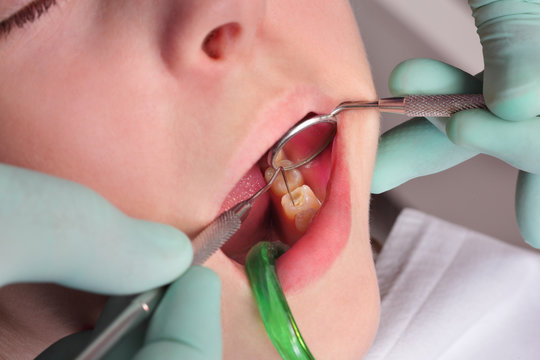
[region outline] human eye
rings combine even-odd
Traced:
[[[50,7],[56,4],[56,0],[37,0],[31,2],[24,6],[20,9],[4,20],[0,21],[0,34],[5,36],[11,32],[14,27],[21,28],[28,24],[33,22],[45,14]]]

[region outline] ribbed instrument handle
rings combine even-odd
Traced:
[[[455,113],[463,110],[476,109],[487,109],[484,98],[481,94],[460,94],[458,95],[410,95],[404,97],[404,102],[405,114],[412,117],[450,117]]]
[[[201,265],[238,231],[242,223],[242,219],[233,211],[230,210],[223,213],[199,234],[192,242],[194,254],[193,265]]]

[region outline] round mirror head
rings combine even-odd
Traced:
[[[269,165],[276,169],[281,166],[286,170],[294,169],[308,163],[318,155],[333,141],[337,128],[336,117],[329,115],[323,115],[311,118],[298,124],[288,131],[274,146],[268,153],[268,161]],[[281,160],[288,160],[288,162],[281,164]]]

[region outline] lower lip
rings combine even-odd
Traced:
[[[332,152],[332,168],[328,191],[323,207],[310,226],[306,234],[299,240],[283,255],[276,262],[277,273],[282,287],[285,293],[297,291],[320,278],[329,269],[340,254],[345,246],[349,237],[351,225],[350,181],[348,170],[345,163],[345,150],[339,140],[339,136],[336,136]]]

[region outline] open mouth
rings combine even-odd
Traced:
[[[336,216],[335,209],[342,206],[349,207],[348,186],[348,180],[343,171],[335,171],[340,159],[335,153],[340,153],[337,136],[335,141],[309,163],[299,168],[284,172],[291,194],[288,193],[283,179],[279,175],[270,190],[256,201],[248,217],[244,222],[241,229],[222,247],[223,253],[239,264],[243,265],[247,254],[254,245],[261,241],[278,241],[286,245],[289,249],[278,261],[278,274],[282,280],[280,270],[293,268],[307,262],[317,260],[317,269],[322,270],[333,261],[346,241],[350,225],[350,215],[347,211],[343,216]],[[244,176],[229,194],[223,204],[222,211],[227,210],[239,202],[250,197],[267,183],[275,171],[267,162],[267,157],[263,156]],[[298,284],[299,274],[289,274],[293,287]],[[315,272],[311,263],[311,269],[304,268],[304,274],[309,273],[311,279]],[[339,187],[342,191],[330,191],[332,184]],[[333,202],[329,200],[330,193],[338,193]],[[290,258],[288,264],[279,265],[283,258]],[[336,173],[341,173],[339,181],[332,179]],[[287,154],[280,160],[287,163]],[[283,288],[287,290],[288,285],[282,281]],[[309,113],[305,118],[311,117],[317,114]],[[335,204],[328,207],[330,201]],[[340,165],[338,170],[345,168]]]
[[[331,147],[329,147],[311,162],[296,169],[285,171],[286,183],[282,176],[278,176],[265,196],[258,199],[253,209],[243,224],[241,230],[222,247],[223,252],[229,257],[240,264],[244,264],[247,253],[254,245],[260,241],[280,242],[288,247],[293,246],[306,232],[314,218],[317,214],[326,196],[326,187],[328,182],[331,158]],[[275,172],[274,168],[269,165],[265,154],[236,185],[226,198],[224,205],[224,210],[247,198],[270,181]],[[292,164],[288,159],[288,155],[281,151],[277,164],[285,167]],[[309,113],[301,121],[316,115],[315,113]]]

